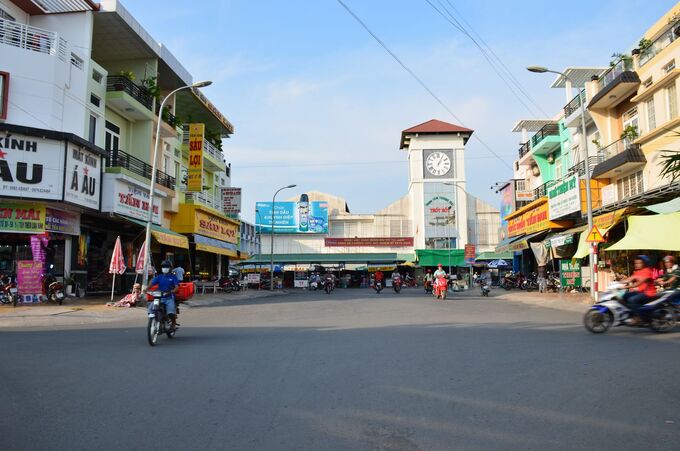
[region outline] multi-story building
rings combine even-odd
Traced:
[[[51,2],[0,0],[0,54],[3,58],[0,121],[2,166],[12,172],[3,171],[0,200],[7,219],[0,226],[3,242],[0,248],[0,270],[17,274],[17,262],[37,259],[29,244],[40,241],[46,250],[46,259],[58,275],[67,275],[88,292],[110,289],[109,260],[117,236],[122,240],[129,273],[120,278],[124,287],[135,278],[134,267],[149,209],[153,210],[152,255],[156,265],[167,257],[184,266],[191,275],[216,276],[237,253],[240,223],[224,214],[221,205],[221,188],[230,186],[230,166],[225,163],[221,139],[233,133],[233,126],[198,88],[184,89],[167,100],[165,109],[160,110],[160,100],[172,90],[195,83],[189,71],[117,1],[57,0]],[[190,122],[205,124],[201,190],[188,192],[185,179],[188,165],[187,137],[183,125]],[[154,204],[149,206],[152,159],[157,129],[160,133]],[[18,221],[19,216],[33,211],[33,221]]]

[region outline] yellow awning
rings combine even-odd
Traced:
[[[232,250],[210,245],[196,243],[196,250],[204,251],[231,257],[236,257],[238,256],[237,252]]]
[[[628,230],[625,237],[605,250],[653,250],[680,251],[680,213],[662,214],[648,216],[628,216]]]
[[[189,242],[186,236],[173,233],[168,233],[163,231],[157,230],[152,230],[151,232],[153,237],[158,243],[171,246],[185,249],[189,249]]]

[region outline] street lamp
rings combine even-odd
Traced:
[[[279,192],[285,189],[288,189],[296,187],[295,183],[281,188],[276,191],[273,197],[272,206],[271,228],[270,241],[270,288],[272,292],[274,289],[274,227],[274,223],[275,201],[276,197]]]
[[[580,112],[581,120],[581,129],[583,145],[585,152],[584,166],[586,187],[587,219],[589,232],[593,227],[593,220],[591,184],[589,159],[587,137],[585,113],[585,105],[583,104]],[[596,281],[594,279],[596,262],[594,260],[594,245],[590,243],[589,248],[590,276],[591,284],[591,297],[595,300],[597,294],[595,290]],[[575,85],[572,79],[562,72],[551,70],[547,68],[539,66],[529,66],[526,70],[536,73],[553,73],[562,76],[573,85]]]
[[[142,278],[144,291],[148,286],[148,277],[149,263],[151,259],[150,250],[151,226],[153,218],[153,205],[155,188],[156,176],[157,156],[160,138],[160,123],[163,109],[166,101],[173,95],[179,91],[185,89],[206,87],[212,84],[212,81],[202,81],[189,85],[183,86],[172,91],[164,97],[160,105],[159,112],[159,123],[157,124],[156,137],[153,154],[151,178],[149,188],[149,205],[145,237],[145,257],[143,270],[144,272]]]

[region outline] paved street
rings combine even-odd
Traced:
[[[580,312],[545,308],[498,299],[457,295],[437,304],[419,290],[405,290],[400,296],[388,291],[379,296],[365,290],[338,290],[332,294],[302,293],[196,308],[182,312],[182,328],[174,341],[163,337],[154,349],[146,343],[143,312],[132,320],[63,328],[4,329],[1,333],[0,445],[4,450],[47,449],[271,449],[386,449],[390,450],[473,449],[677,449],[680,445],[680,390],[678,386],[680,333],[659,336],[645,330],[615,329],[605,336],[594,336],[582,329]]]

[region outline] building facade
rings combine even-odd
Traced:
[[[112,288],[108,266],[115,239],[121,237],[128,270],[120,279],[122,290],[137,277],[134,270],[148,212],[152,210],[152,258],[156,267],[166,257],[185,268],[191,277],[217,277],[231,259],[238,259],[239,221],[225,215],[221,205],[221,188],[230,186],[230,169],[222,151],[222,139],[233,133],[233,126],[198,88],[181,90],[166,101],[166,107],[160,110],[161,99],[173,90],[195,83],[190,73],[164,46],[156,41],[117,0],[107,0],[97,3],[84,0],[46,2],[2,0],[0,4],[0,51],[4,62],[1,77],[0,151],[3,183],[0,189],[0,202],[8,219],[0,225],[3,243],[0,247],[0,271],[19,276],[18,262],[36,261],[35,266],[53,265],[55,274],[66,279],[83,292],[92,293]],[[190,192],[187,187],[188,149],[187,123],[204,123],[205,132],[202,146],[201,185]],[[149,205],[152,158],[157,131],[160,137],[153,205]],[[32,210],[33,223],[17,224]]]

